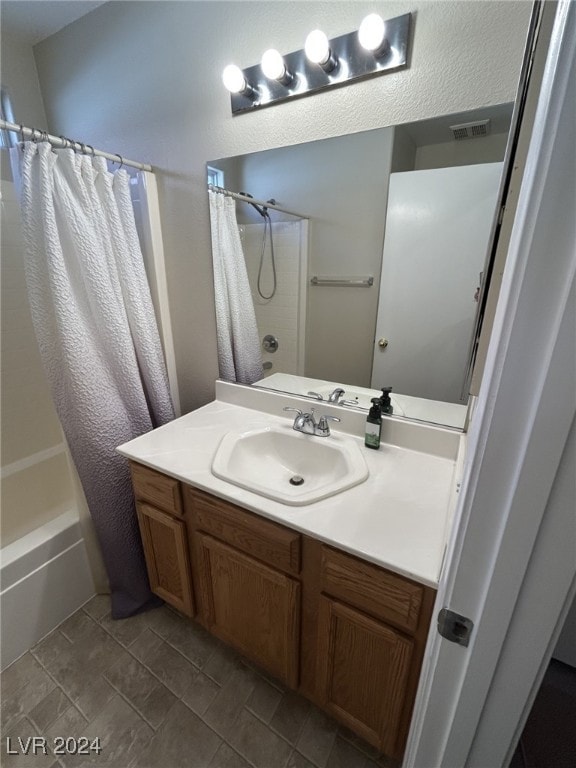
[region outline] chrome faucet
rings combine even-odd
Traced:
[[[310,413],[304,412],[299,409],[291,407],[284,407],[283,411],[292,411],[297,414],[294,420],[293,429],[302,433],[316,436],[325,437],[330,435],[329,421],[340,422],[339,418],[327,415],[322,415],[317,423],[316,421],[313,408]]]
[[[342,397],[345,393],[345,390],[339,387],[334,389],[332,393],[328,397],[328,402],[333,403],[338,403]]]

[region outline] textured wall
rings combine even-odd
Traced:
[[[204,164],[209,159],[277,147],[513,100],[531,6],[529,2],[359,2],[109,2],[35,47],[49,129],[129,157],[150,162],[158,168],[167,265],[183,410],[198,406],[213,398],[213,384],[217,374],[209,225]],[[257,63],[264,48],[273,45],[285,53],[302,47],[307,32],[318,25],[333,37],[353,30],[367,12],[378,10],[387,18],[410,11],[416,15],[410,69],[246,115],[231,117],[228,95],[220,84],[221,69],[232,60],[245,67]]]

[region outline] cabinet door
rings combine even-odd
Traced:
[[[300,585],[297,581],[206,535],[200,535],[200,581],[208,626],[211,631],[290,686],[295,688],[298,683]]]
[[[340,603],[321,595],[319,607],[318,646],[318,692],[323,706],[338,719],[369,742],[390,756],[396,756],[400,748],[398,744],[399,730],[414,643],[386,625]]]
[[[137,503],[138,517],[149,578],[152,591],[181,612],[189,616],[194,614],[185,525],[183,521],[175,518],[147,504]]]

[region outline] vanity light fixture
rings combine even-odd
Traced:
[[[230,64],[225,67],[222,74],[222,78],[224,85],[231,94],[241,94],[252,99],[256,94],[256,90],[250,85],[243,72],[236,64]]]
[[[384,55],[388,52],[390,47],[386,35],[386,24],[380,15],[373,13],[365,17],[361,23],[358,32],[358,40],[363,49],[370,52],[376,57],[380,57]]]
[[[305,43],[305,53],[308,60],[313,63],[318,65],[327,73],[331,72],[338,66],[338,60],[332,52],[329,41],[325,33],[321,29],[316,29],[308,34]]]
[[[330,39],[322,30],[315,29],[308,35],[303,49],[282,55],[277,49],[268,49],[263,55],[260,64],[241,70],[233,65],[226,68],[223,77],[225,85],[231,93],[231,108],[233,114],[249,111],[330,88],[351,83],[355,81],[399,70],[408,67],[408,50],[410,35],[411,13],[384,21],[378,14],[371,14],[362,21],[359,30]]]
[[[261,59],[261,68],[264,74],[268,79],[277,81],[283,85],[287,86],[293,82],[294,76],[287,68],[284,60],[280,53],[275,49],[271,48],[264,52]]]

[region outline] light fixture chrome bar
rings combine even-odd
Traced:
[[[17,134],[23,139],[29,139],[41,141],[47,141],[57,148],[70,148],[78,152],[83,152],[90,155],[100,156],[117,164],[127,166],[133,167],[140,170],[155,172],[151,165],[127,159],[118,154],[110,153],[100,150],[95,149],[90,145],[71,139],[64,137],[57,137],[39,129],[26,127],[19,124],[13,123],[0,119],[0,130],[6,130]]]
[[[309,62],[303,49],[282,56],[286,67],[293,76],[292,82],[285,85],[264,76],[260,64],[242,70],[245,80],[254,86],[255,93],[250,96],[240,93],[231,93],[231,109],[233,114],[248,112],[294,98],[305,96],[325,89],[344,85],[359,80],[406,68],[408,64],[408,51],[410,36],[411,14],[409,13],[386,21],[386,40],[388,44],[382,53],[367,51],[360,45],[356,31],[329,40],[331,53],[338,65],[332,70],[326,71],[320,65]]]
[[[330,286],[353,287],[368,287],[372,286],[374,282],[374,276],[360,277],[339,277],[317,276],[313,276],[310,281],[311,284],[317,286]]]
[[[291,211],[276,204],[272,204],[266,201],[231,191],[213,184],[208,184],[208,188],[212,191],[228,196],[240,201],[257,205],[302,219],[308,219],[311,217]]]

